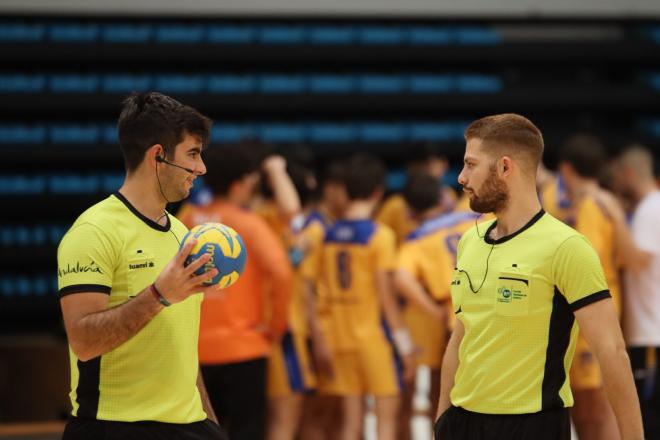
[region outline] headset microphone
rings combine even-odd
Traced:
[[[163,156],[158,155],[155,159],[158,162],[164,163],[171,166],[179,168],[188,172],[189,173],[193,174],[195,170],[188,168],[184,167],[174,163],[166,160]]]

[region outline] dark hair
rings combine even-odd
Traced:
[[[118,122],[118,134],[120,146],[124,157],[125,167],[128,172],[135,170],[143,160],[146,152],[150,147],[156,144],[162,144],[166,157],[173,157],[175,146],[181,142],[186,134],[197,137],[203,146],[207,146],[212,123],[210,119],[191,107],[184,105],[170,97],[156,92],[133,93],[123,102],[123,106]]]
[[[204,153],[204,160],[207,166],[207,173],[204,177],[204,181],[215,195],[226,195],[233,183],[238,181],[250,173],[256,172],[259,168],[259,160],[257,152],[250,148],[246,148],[241,145],[232,145],[232,146],[213,148]]]
[[[323,184],[330,183],[345,184],[345,164],[341,161],[335,160],[326,166],[323,172],[322,180]]]
[[[464,134],[465,140],[478,139],[482,140],[482,147],[488,151],[496,154],[523,157],[528,164],[527,171],[536,174],[537,168],[540,162],[544,148],[544,142],[540,130],[528,119],[520,115],[510,113],[489,116],[476,120],[469,125]]]
[[[384,185],[386,170],[384,163],[378,158],[369,154],[361,153],[353,156],[347,161],[344,175],[344,179],[348,196],[350,200],[361,200],[370,198],[378,188]]]
[[[562,146],[559,152],[559,161],[569,163],[581,177],[590,178],[597,178],[604,167],[606,160],[606,152],[602,144],[598,138],[592,135],[584,134],[580,134],[572,137]]]
[[[421,173],[415,173],[409,177],[403,191],[403,196],[407,204],[416,214],[420,214],[429,209],[437,206],[441,197],[441,190],[437,179],[427,174]]]
[[[405,153],[406,161],[410,164],[414,164],[427,162],[430,158],[444,158],[446,157],[441,151],[439,146],[430,142],[418,142],[412,144],[407,147]]]
[[[302,204],[305,205],[317,199],[318,198],[317,183],[313,169],[308,168],[297,162],[287,162],[286,170],[294,186]]]

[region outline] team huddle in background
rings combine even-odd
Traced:
[[[432,145],[411,146],[404,191],[384,198],[386,168],[378,158],[361,153],[326,165],[318,175],[310,152],[300,148],[270,154],[261,146],[248,144],[238,147],[205,151],[208,173],[204,179],[215,198],[204,203],[187,202],[176,215],[189,227],[208,221],[224,222],[241,233],[248,249],[248,268],[239,283],[216,298],[207,298],[202,307],[200,357],[211,400],[232,439],[267,438],[271,440],[361,438],[365,411],[370,407],[376,417],[378,439],[409,439],[416,365],[431,368],[430,417],[434,417],[439,393],[442,356],[455,319],[449,291],[458,243],[463,232],[490,217],[471,212],[468,199],[440,182],[449,167],[446,157]],[[631,210],[636,202],[628,175],[652,176],[652,157],[643,147],[630,147],[617,159],[608,161],[603,147],[595,137],[582,135],[570,139],[560,150],[558,174],[540,167],[537,177],[539,196],[545,211],[585,234],[598,253],[617,311],[630,310],[628,334],[636,334],[636,297],[625,299],[621,278],[622,271],[638,272],[648,266],[651,256],[634,245],[623,206]],[[579,337],[570,376],[576,403],[571,415],[581,439],[618,438],[614,416],[603,391],[598,362],[585,340]],[[636,369],[648,369],[655,363],[654,352],[643,348]],[[255,411],[266,396],[270,404],[262,411]],[[228,379],[226,372],[231,369],[243,372]],[[643,340],[642,347],[655,345]],[[373,396],[368,406],[364,397]]]

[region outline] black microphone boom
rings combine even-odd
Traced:
[[[189,168],[184,167],[169,161],[168,161],[161,156],[156,156],[156,161],[159,162],[164,163],[171,166],[179,168],[186,171],[191,174],[194,173],[194,170]]]

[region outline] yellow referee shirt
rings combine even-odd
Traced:
[[[485,223],[466,232],[459,243],[456,268],[451,283],[451,292],[454,309],[466,331],[459,349],[459,365],[451,395],[452,404],[475,412],[493,414],[519,414],[572,406],[573,402],[568,375],[572,360],[578,330],[573,313],[580,308],[610,296],[598,255],[582,235],[541,210],[530,222],[514,234],[495,240],[489,239],[489,233],[496,226],[496,221]]]
[[[162,310],[137,334],[114,350],[86,362],[80,361],[70,349],[72,415],[81,418],[128,422],[139,421],[154,421],[172,423],[191,423],[206,419],[196,384],[198,373],[198,356],[197,351],[202,294],[196,294],[183,301]],[[109,295],[108,309],[123,304],[151,284],[178,250],[179,243],[188,229],[174,217],[167,215],[167,225],[162,226],[139,213],[120,193],[116,193],[82,213],[61,241],[58,251],[58,281],[61,296],[83,292],[96,292]]]

